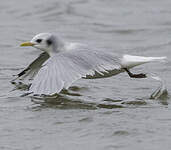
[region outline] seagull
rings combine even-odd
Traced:
[[[122,72],[126,72],[132,78],[145,78],[148,76],[143,73],[135,74],[130,71],[130,69],[136,66],[150,62],[163,61],[167,57],[150,57],[136,56],[125,54],[123,55],[110,52],[103,50],[98,50],[97,48],[91,47],[87,45],[79,43],[72,43],[66,42],[61,39],[57,36],[51,33],[40,33],[33,37],[31,41],[22,43],[20,46],[31,46],[42,51],[38,58],[33,61],[29,66],[18,74],[16,79],[18,79],[24,82],[26,80],[30,82],[29,92],[38,95],[51,95],[60,93],[62,89],[68,89],[72,84],[74,82],[81,78],[88,79],[107,78],[118,74]]]

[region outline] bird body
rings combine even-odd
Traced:
[[[70,87],[72,83],[81,78],[90,79],[109,77],[118,74],[122,72],[127,71],[131,78],[132,77],[142,78],[146,76],[143,74],[134,74],[130,73],[128,69],[145,63],[164,60],[167,57],[147,57],[127,55],[121,55],[105,51],[101,51],[94,48],[89,47],[83,44],[77,43],[68,43],[64,42],[60,39],[54,35],[49,33],[42,33],[37,35],[29,42],[21,44],[21,46],[32,46],[43,51],[44,51],[39,57],[24,70],[18,74],[18,78],[23,80],[27,78],[31,79],[31,85],[28,91],[37,94],[51,95],[57,93],[58,93],[64,88],[66,89]]]

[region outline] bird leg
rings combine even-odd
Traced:
[[[147,77],[146,74],[141,73],[139,74],[134,74],[130,72],[127,68],[124,68],[124,69],[128,74],[131,78],[146,78]]]

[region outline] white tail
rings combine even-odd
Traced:
[[[121,60],[121,64],[123,68],[132,68],[132,67],[140,65],[145,63],[157,61],[163,61],[167,58],[165,57],[150,57],[136,56],[128,55],[124,55],[122,59]]]

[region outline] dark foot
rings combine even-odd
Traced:
[[[124,69],[128,74],[131,78],[146,78],[147,77],[146,74],[141,73],[139,74],[134,74],[130,72],[127,68],[124,68]]]

